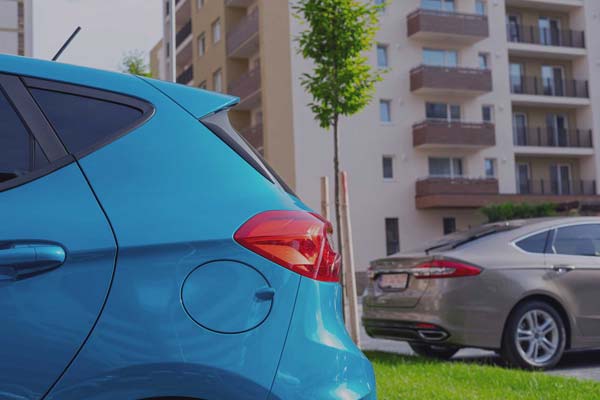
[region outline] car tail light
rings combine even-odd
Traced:
[[[481,268],[458,261],[446,260],[433,260],[420,264],[411,270],[412,275],[417,279],[428,279],[451,278],[474,276],[481,274]]]
[[[332,249],[330,236],[333,232],[332,224],[316,214],[302,211],[268,211],[255,216],[248,221],[235,233],[234,238],[240,245],[284,267],[302,275],[319,281],[338,282],[340,270],[340,256]]]

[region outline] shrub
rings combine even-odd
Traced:
[[[534,204],[524,203],[509,203],[495,204],[483,207],[480,211],[487,217],[489,223],[519,219],[547,217],[556,215],[556,205],[551,203]]]

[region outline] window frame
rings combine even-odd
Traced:
[[[382,179],[385,181],[392,181],[395,179],[395,175],[394,156],[390,155],[383,155],[382,158]],[[390,168],[391,176],[387,177],[386,176],[386,171],[385,164],[386,160],[389,160],[390,164]]]
[[[54,81],[28,77],[23,77],[22,79],[27,89],[36,89],[45,90],[83,97],[119,104],[137,109],[142,113],[141,117],[130,124],[106,136],[101,140],[86,148],[77,152],[70,153],[76,160],[80,159],[111,143],[120,138],[144,124],[154,115],[155,109],[152,104],[139,98],[110,91],[91,88],[89,87]],[[58,133],[52,128],[55,135],[59,138]],[[43,110],[38,107],[38,108],[43,115]]]
[[[222,41],[222,29],[221,18],[218,18],[212,22],[211,27],[212,44],[215,45]],[[218,28],[217,30],[215,29]]]
[[[389,45],[382,43],[377,43],[376,45],[377,61],[377,65],[378,69],[385,69],[389,68],[389,55],[388,48],[389,50]],[[380,64],[380,61],[382,61],[380,57],[380,51],[382,51],[382,53],[385,63],[384,65]]]
[[[387,125],[391,125],[393,121],[392,116],[392,101],[389,99],[379,99],[379,120],[380,124]],[[382,106],[384,106],[385,104],[387,115],[387,120],[385,120],[381,117],[383,117]]]
[[[8,102],[22,122],[24,127],[35,140],[48,160],[48,165],[16,178],[0,183],[0,192],[12,189],[42,177],[74,161],[72,156],[69,155],[60,140],[26,88],[21,78],[15,75],[0,73],[0,93],[5,96]]]

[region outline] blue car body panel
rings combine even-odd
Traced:
[[[72,164],[51,174],[22,186],[0,193],[0,243],[19,241],[23,243],[32,243],[38,241],[53,242],[63,247],[67,255],[65,264],[47,273],[27,279],[12,281],[0,281],[0,314],[2,321],[0,328],[0,399],[40,399],[71,361],[84,342],[99,314],[108,292],[114,267],[116,245],[108,223],[81,172],[76,164]]]
[[[140,98],[154,105],[155,114],[141,126],[70,165],[23,186],[0,193],[0,213],[15,215],[14,204],[23,203],[21,214],[33,206],[33,195],[55,199],[53,205],[38,206],[40,211],[8,225],[14,232],[0,228],[2,236],[51,240],[66,245],[68,262],[79,261],[23,282],[30,300],[43,291],[50,302],[42,307],[55,313],[44,316],[24,310],[20,319],[38,327],[50,327],[50,317],[60,311],[71,312],[72,318],[57,323],[62,335],[74,340],[58,342],[56,351],[65,351],[50,364],[44,364],[46,379],[37,381],[23,371],[35,370],[30,352],[7,354],[19,360],[21,378],[16,378],[17,371],[0,370],[0,397],[38,398],[51,386],[46,399],[140,399],[178,396],[199,399],[375,399],[372,367],[348,338],[340,314],[340,285],[309,280],[240,246],[232,237],[240,226],[255,215],[268,210],[309,210],[300,200],[260,173],[197,119],[236,104],[236,98],[137,77],[16,57],[0,56],[0,73],[11,73],[87,86]],[[0,311],[15,294],[0,285]],[[73,251],[86,245],[93,257],[71,259]],[[61,202],[58,195],[79,189],[86,193]],[[8,383],[22,385],[21,393]],[[57,286],[52,279],[57,279],[66,286]],[[118,257],[113,274],[115,249]],[[52,221],[50,228],[40,221]]]

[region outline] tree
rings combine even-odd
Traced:
[[[125,53],[121,62],[120,70],[123,72],[146,77],[151,77],[151,73],[149,72],[149,68],[146,62],[144,52],[138,50],[134,50],[127,53]]]
[[[350,116],[356,114],[369,104],[375,91],[375,83],[381,80],[380,71],[372,69],[364,52],[373,49],[375,36],[378,29],[380,10],[385,5],[376,5],[367,0],[298,0],[293,8],[296,16],[307,28],[295,39],[299,45],[298,52],[306,59],[312,60],[314,66],[312,72],[301,75],[301,84],[312,97],[312,102],[308,105],[322,128],[331,129],[333,133],[334,149],[333,161],[334,171],[335,211],[337,233],[338,253],[343,254],[340,224],[340,184],[339,180],[340,164],[340,147],[338,125],[341,116]]]

